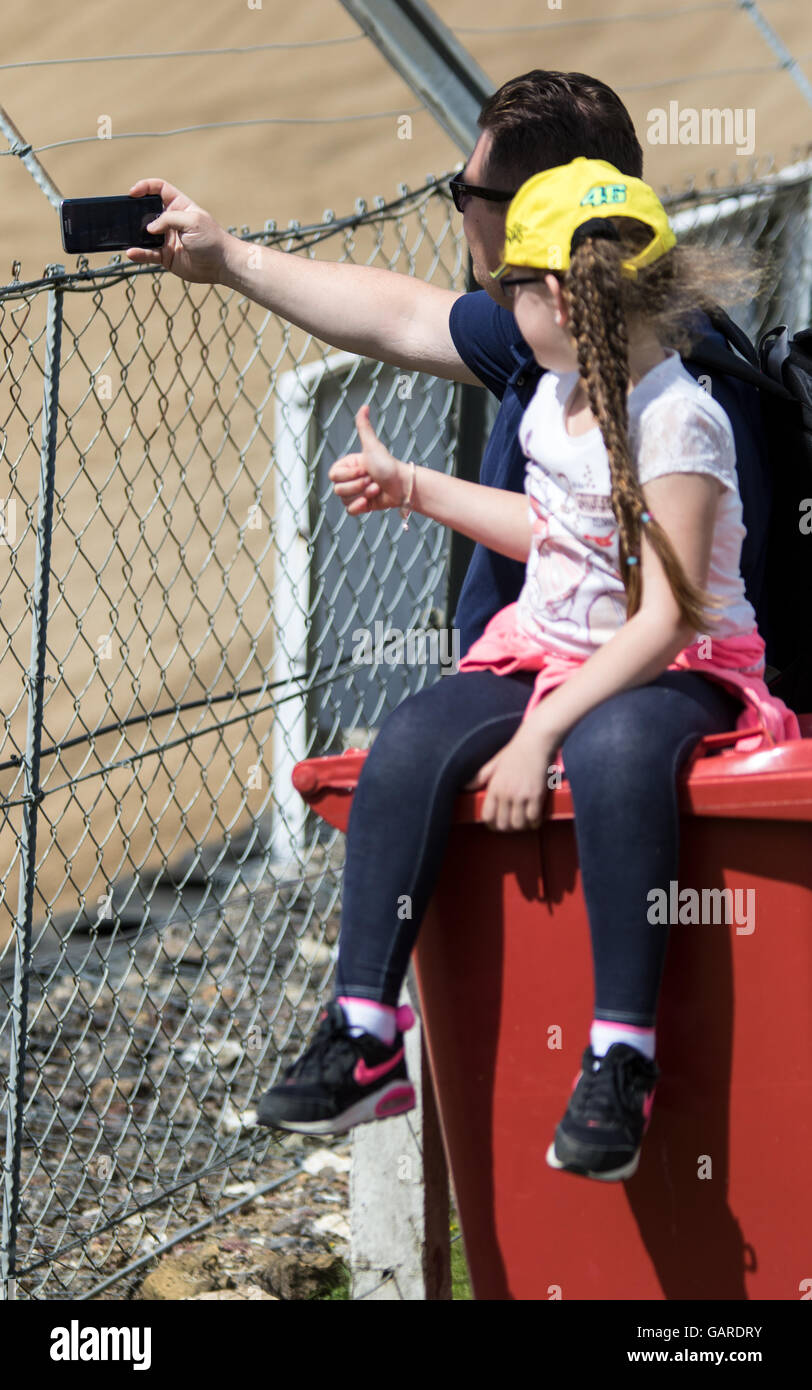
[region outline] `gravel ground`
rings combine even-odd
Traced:
[[[335,1281],[347,1252],[349,1136],[282,1135],[255,1125],[257,1098],[312,1037],[322,1005],[330,996],[335,942],[338,936],[337,889],[343,843],[329,853],[317,846],[309,852],[307,879],[280,873],[233,889],[221,907],[185,920],[147,926],[135,935],[115,930],[73,934],[62,943],[54,930],[38,943],[31,980],[18,1250],[18,1297],[25,1299],[169,1297],[312,1297]],[[9,1028],[0,1033],[0,1065],[8,1074]],[[218,1220],[198,1234],[192,1228],[216,1214]],[[10,994],[7,958],[0,989]],[[184,1238],[163,1255],[160,1248],[180,1235]],[[118,1271],[128,1271],[106,1288],[100,1286]],[[249,1199],[234,1212],[221,1214],[240,1199]]]
[[[181,1242],[146,1269],[127,1277],[126,1287],[112,1288],[99,1298],[170,1299],[302,1299],[330,1297],[345,1281],[349,1260],[349,1177],[351,1142],[347,1136],[337,1137],[330,1147],[292,1135],[282,1142],[286,1154],[265,1164],[256,1184],[249,1182],[227,1186],[224,1196],[232,1201],[245,1194],[236,1189],[260,1188],[275,1176],[283,1176],[302,1165],[304,1169],[271,1192],[260,1193],[193,1240]]]

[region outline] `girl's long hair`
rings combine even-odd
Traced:
[[[585,237],[572,255],[568,272],[557,272],[570,313],[569,329],[576,344],[579,373],[607,450],[611,475],[611,504],[619,529],[620,571],[627,597],[627,618],[639,611],[642,595],[640,545],[643,528],[662,565],[683,619],[693,631],[703,632],[719,620],[706,610],[721,608],[721,601],[690,582],[664,529],[652,514],[644,524],[640,519],[647,507],[631,454],[628,431],[628,321],[645,321],[662,343],[684,352],[703,333],[695,314],[726,302],[741,302],[749,289],[756,292],[765,264],[730,252],[715,253],[677,245],[650,266],[639,269],[635,280],[621,274],[621,262],[650,240],[651,230],[630,219],[610,219],[621,240]],[[627,563],[632,556],[639,557],[636,565]]]

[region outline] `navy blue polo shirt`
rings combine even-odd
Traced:
[[[513,314],[498,305],[483,289],[462,295],[451,307],[449,326],[456,349],[467,366],[500,401],[500,407],[482,457],[479,480],[482,484],[522,493],[526,464],[517,435],[522,414],[534,393],[542,371],[518,329]],[[683,364],[694,377],[711,376],[710,392],[728,415],[735,439],[737,468],[746,534],[742,548],[741,567],[748,599],[754,607],[760,632],[769,646],[765,605],[765,574],[767,531],[771,494],[765,439],[758,391],[746,383],[696,365],[684,357]],[[525,578],[525,566],[477,543],[463,583],[452,625],[460,630],[460,656],[464,655],[495,613],[518,598]],[[705,318],[709,339],[725,342]]]

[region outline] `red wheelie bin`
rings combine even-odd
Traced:
[[[496,833],[479,821],[485,792],[459,794],[443,868],[418,937],[415,959],[425,1038],[474,1294],[477,1299],[686,1300],[797,1300],[812,1292],[812,1202],[808,1161],[812,1148],[812,715],[799,716],[804,738],[749,752],[730,746],[740,733],[703,738],[680,780],[681,842],[679,877],[669,896],[670,937],[657,1021],[657,1057],[662,1073],[637,1173],[624,1183],[601,1183],[547,1167],[544,1157],[564,1110],[589,1037],[593,992],[589,925],[581,887],[568,782],[549,792],[540,831]],[[340,756],[305,760],[294,769],[293,784],[323,819],[345,831],[352,797],[366,753],[352,750]]]

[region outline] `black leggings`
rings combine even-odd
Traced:
[[[577,846],[592,939],[596,1017],[654,1027],[669,927],[648,921],[649,892],[677,878],[679,849],[676,774],[702,735],[734,729],[742,706],[739,699],[699,672],[667,671],[651,683],[616,694],[598,705],[573,726],[561,747],[573,798]],[[508,742],[519,725],[534,685],[535,673],[505,674],[460,671],[406,699],[384,722],[370,748],[353,799],[347,835],[336,994],[358,996],[396,1006],[415,941],[442,864],[456,795],[481,766]]]

